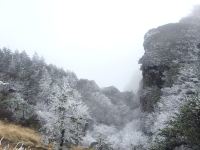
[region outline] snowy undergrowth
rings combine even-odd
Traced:
[[[95,125],[93,130],[88,132],[83,142],[84,145],[88,145],[88,143],[97,142],[101,139],[102,140],[109,144],[112,148],[118,150],[122,150],[127,149],[125,150],[130,150],[135,147],[139,146],[146,147],[146,144],[148,139],[146,135],[145,136],[141,129],[141,123],[140,119],[135,119],[130,122],[126,124],[123,128],[119,129],[118,129],[114,126],[109,126],[102,124]],[[140,111],[138,108],[135,113],[140,113]]]

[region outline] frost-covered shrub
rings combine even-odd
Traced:
[[[154,142],[155,142],[151,148],[151,150],[170,150],[183,145],[186,147],[192,148],[194,150],[199,150],[200,148],[200,101],[200,97],[198,94],[187,99],[187,101],[185,105],[180,108],[180,112],[178,113],[168,122],[166,127],[160,131],[157,137]]]
[[[106,147],[109,148],[108,150],[112,149],[117,150],[131,150],[135,148],[139,148],[136,150],[144,150],[141,148],[145,148],[147,146],[145,145],[147,142],[147,138],[140,129],[141,123],[139,120],[135,119],[129,123],[123,128],[120,130],[116,128],[113,126],[101,125],[97,125],[94,127],[94,131],[90,132],[89,131],[87,135],[84,139],[85,141],[93,143],[97,143],[97,147],[98,146],[102,144]]]

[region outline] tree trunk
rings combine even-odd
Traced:
[[[65,135],[65,129],[62,129],[61,131],[61,135],[60,146],[59,150],[63,150],[64,139]]]

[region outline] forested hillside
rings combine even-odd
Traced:
[[[68,149],[78,146],[85,146],[95,150],[200,150],[200,96],[199,94],[200,86],[200,7],[199,6],[194,9],[193,13],[176,23],[167,24],[154,29],[149,30],[144,37],[144,48],[145,52],[143,56],[140,60],[142,75],[143,77],[137,94],[130,91],[122,92],[113,86],[101,88],[93,81],[85,79],[78,79],[74,72],[66,71],[53,65],[46,64],[44,60],[36,54],[31,58],[24,52],[12,51],[6,48],[0,49],[0,119],[8,124],[12,123],[19,124],[23,127],[29,127],[40,133],[42,137],[42,143],[47,144],[51,143],[54,149]]]
[[[116,131],[122,129],[126,123],[133,119],[133,110],[137,101],[134,101],[135,95],[131,92],[119,92],[115,87],[110,87],[102,89],[98,87],[95,82],[83,79],[79,80],[73,72],[63,70],[52,65],[47,65],[42,58],[41,58],[36,54],[31,58],[24,52],[13,52],[10,50],[5,48],[0,50],[0,88],[1,92],[0,99],[1,97],[0,106],[0,119],[21,124],[21,125],[33,128],[39,131],[43,134],[45,142],[53,141],[56,144],[60,144],[60,142],[66,146],[81,144],[85,136],[85,144],[88,145],[96,141],[101,139],[103,135],[107,137],[107,133],[104,130],[104,128],[115,130],[114,135]]]

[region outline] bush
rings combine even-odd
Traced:
[[[176,114],[167,124],[166,128],[162,129],[159,133],[151,148],[151,150],[172,150],[177,147],[184,146],[190,148],[194,150],[199,150],[200,148],[200,97],[198,94],[187,99],[187,101],[185,105],[181,107],[180,112],[181,113]]]

